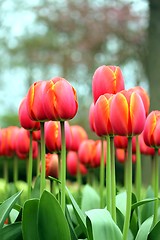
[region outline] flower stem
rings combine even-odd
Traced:
[[[81,191],[82,179],[82,177],[80,171],[80,162],[78,158],[77,169],[77,176],[78,188],[78,192],[80,195]]]
[[[37,178],[39,176],[40,172],[40,161],[41,157],[40,154],[41,148],[39,140],[38,143],[38,150],[37,163],[37,170],[36,168]]]
[[[103,137],[101,140],[101,153],[100,168],[100,208],[103,208],[104,206],[103,194],[104,188],[104,146]]]
[[[158,220],[158,207],[159,201],[158,197],[159,183],[159,164],[158,153],[158,149],[155,149],[155,153],[153,161],[154,161],[154,169],[155,167],[154,172],[154,197],[157,198],[154,203],[154,212],[153,223],[152,227],[154,227],[156,224]]]
[[[66,150],[65,133],[65,122],[63,121],[60,122],[61,128],[61,162],[62,160],[61,165],[61,207],[64,214],[65,214],[65,193],[66,177]]]
[[[112,136],[110,136],[111,152],[111,188],[112,192],[111,190],[112,206],[112,217],[115,222],[116,222],[116,185],[115,170],[115,154],[114,141],[114,137]]]
[[[132,200],[132,138],[130,135],[128,138],[128,158],[126,164],[128,176],[128,180],[126,184],[127,199],[126,202],[126,214],[124,222],[123,231],[123,240],[127,240],[128,236],[129,227],[130,223],[131,206]]]
[[[3,159],[3,172],[4,178],[6,182],[6,186],[8,183],[9,178],[8,173],[8,158],[7,157]]]
[[[135,181],[136,187],[136,192],[137,200],[140,201],[141,199],[141,159],[140,148],[138,138],[138,136],[136,136],[136,177]]]
[[[107,155],[106,170],[106,197],[107,209],[111,214],[111,161],[110,146],[110,138],[108,134],[107,139]]]
[[[32,131],[30,131],[30,142],[29,155],[28,170],[27,180],[28,184],[28,199],[32,198],[31,197],[32,180],[32,172],[33,164],[32,151],[33,147],[32,149]]]
[[[16,155],[15,154],[13,161],[13,179],[15,186],[16,184],[16,183],[18,180],[18,159]]]
[[[44,133],[44,122],[42,122],[40,123],[41,133],[41,164],[42,162],[41,168],[41,172],[40,187],[40,194],[41,196],[46,186],[45,173],[46,162],[45,159],[45,148]]]

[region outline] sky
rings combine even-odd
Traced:
[[[33,26],[30,30],[34,32],[34,23],[35,17],[34,13],[28,10],[27,5],[28,4],[33,4],[37,6],[40,0],[35,0],[30,3],[27,0],[23,1],[18,1],[24,4],[25,8],[21,12],[15,9],[14,0],[6,0],[4,1],[0,0],[0,8],[2,8],[3,12],[0,16],[0,20],[2,23],[2,27],[0,31],[0,41],[4,36],[6,41],[9,43],[11,48],[15,46],[17,37],[22,35],[27,28],[27,26]],[[3,64],[0,68],[0,117],[8,113],[18,113],[18,109],[21,102],[23,98],[26,94],[26,88],[25,77],[26,73],[21,68],[17,68],[13,70],[8,69],[7,71],[3,71]],[[132,0],[133,11],[140,12],[140,14],[147,10],[148,5],[146,0]],[[125,79],[126,75],[128,79],[133,79],[134,72],[136,71],[136,63],[130,63],[123,68],[123,73]],[[134,81],[128,81],[125,85],[127,89],[134,86]],[[0,58],[3,59],[4,55],[3,49],[0,49]],[[144,82],[144,87],[147,91],[147,86]],[[6,26],[10,31],[6,32]]]

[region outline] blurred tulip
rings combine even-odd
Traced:
[[[98,136],[102,136],[113,135],[113,131],[110,120],[110,107],[112,99],[113,94],[103,94],[105,95],[101,95],[96,102],[94,108],[94,115],[95,131]]]
[[[140,146],[140,150],[141,154],[148,155],[149,155],[153,156],[155,153],[155,149],[146,145],[144,141],[143,135],[143,131],[138,137]]]
[[[112,98],[112,99],[110,111],[110,116],[112,127],[115,135],[116,134],[122,136],[131,136],[140,134],[143,130],[146,118],[146,115],[144,105],[140,96],[137,92],[132,92],[125,90],[118,93]]]
[[[71,176],[76,176],[78,171],[78,163],[79,165],[80,173],[83,175],[87,174],[87,169],[84,164],[80,163],[77,162],[79,162],[78,153],[75,151],[69,151],[67,154],[67,170]]]
[[[93,76],[92,85],[92,91],[94,102],[95,103],[99,97],[99,96],[104,94],[106,93],[110,93],[114,94],[124,89],[124,81],[121,70],[118,66],[107,66],[103,65],[96,69],[96,70]]]
[[[48,119],[49,120],[58,121],[62,121],[71,119],[76,115],[78,108],[78,104],[76,92],[75,90],[68,81],[63,78],[59,77],[56,77],[47,82],[44,91],[44,97],[43,101],[45,113]]]
[[[72,144],[70,149],[74,151],[78,151],[79,146],[83,140],[89,139],[88,138],[88,137],[87,133],[84,128],[78,125],[73,125],[69,128],[71,128],[72,138]]]
[[[146,121],[143,133],[144,141],[147,146],[155,148],[159,148],[160,146],[160,111],[156,110],[150,113],[147,118]]]
[[[121,163],[124,163],[126,160],[126,153],[125,149],[121,148],[116,148],[116,156],[117,160]]]
[[[47,149],[51,152],[56,152],[61,150],[61,132],[60,123],[56,121],[50,121],[45,123],[45,141]],[[71,148],[72,144],[72,135],[69,123],[67,122],[65,122],[65,131],[66,145],[66,149],[69,150]]]
[[[19,120],[22,127],[26,129],[31,131],[35,130],[39,130],[40,128],[40,123],[36,121],[31,120],[31,119],[28,114],[27,106],[26,102],[27,100],[26,96],[22,101],[19,108],[19,114],[18,112],[19,118]]]
[[[95,154],[95,141],[91,139],[86,139],[88,140],[84,140],[80,145],[78,151],[78,155],[80,162],[86,165],[87,166],[92,166],[92,164]]]
[[[35,131],[32,132],[33,140],[36,141],[40,142],[41,138],[41,131],[39,130]]]
[[[121,149],[127,149],[128,145],[128,138],[125,136],[120,136],[118,135],[114,137],[114,144],[116,148]]]
[[[26,102],[28,114],[31,119],[35,121],[44,121],[48,120],[46,115],[44,111],[43,103],[44,99],[44,90],[47,81],[38,81],[34,83],[33,83],[29,89],[26,98]]]
[[[93,158],[92,165],[92,167],[100,167],[101,156],[102,148],[101,146],[102,144],[101,140],[97,140],[96,142],[95,140],[95,154]],[[107,149],[107,145],[106,141],[103,141],[103,152],[104,160],[104,164],[106,164],[106,159]]]
[[[59,164],[58,159],[58,155],[54,153],[55,154],[48,153],[46,155],[45,153],[46,165],[46,177],[51,176],[55,178],[58,178],[58,166]],[[40,168],[41,170],[41,165]]]
[[[25,128],[20,128],[18,134],[17,133],[16,144],[16,152],[17,156],[21,159],[23,159],[27,158],[29,153],[30,141],[27,130],[23,129]],[[38,151],[37,149],[38,147],[37,142],[33,141],[32,143],[33,149],[33,158],[36,158],[37,156]]]

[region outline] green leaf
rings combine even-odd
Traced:
[[[24,239],[22,237],[21,222],[15,222],[17,223],[10,224],[6,226],[1,229],[0,230],[0,239],[3,240],[20,240]]]
[[[154,227],[151,231],[148,236],[148,239],[146,240],[159,240],[160,238],[160,220]]]
[[[39,199],[31,199],[25,202],[22,214],[22,227],[23,239],[26,240],[30,240],[32,239],[37,240],[39,239],[38,234],[38,215]]]
[[[148,239],[148,235],[150,231],[151,226],[153,221],[153,217],[151,217],[149,218],[143,222],[143,223],[140,227],[136,237],[135,240],[146,240]]]
[[[13,195],[2,203],[0,206],[0,228],[2,228],[4,224],[4,223],[8,216],[11,210],[15,204],[19,197],[22,192],[23,191],[20,191]]]
[[[39,175],[36,179],[34,186],[31,193],[31,198],[40,198],[40,177]]]
[[[73,224],[70,214],[69,209],[68,211],[68,207],[67,205],[66,212],[66,218],[70,229],[71,237],[72,240],[78,240],[78,236],[77,238],[76,234]]]
[[[154,214],[154,203],[153,201],[148,203],[147,203],[143,205],[141,212],[141,221],[143,224],[143,222]],[[150,185],[147,189],[145,199],[152,199],[154,198],[154,194],[153,190],[151,186]]]
[[[72,195],[67,187],[66,186],[66,190],[68,194],[69,198],[74,209],[75,214],[78,222],[81,227],[81,228],[87,238],[87,231],[86,222],[86,218],[84,214],[79,207]]]
[[[45,190],[42,195],[40,199],[39,208],[38,221],[39,239],[42,240],[46,239],[63,240],[71,240],[69,228],[67,221],[59,204],[54,195],[50,193]]]
[[[92,187],[87,184],[83,189],[82,195],[81,210],[84,212],[89,210],[94,209],[100,208],[100,198],[98,194]]]
[[[123,215],[125,216],[126,210],[126,191],[124,192],[122,192],[116,195],[116,206]]]
[[[109,212],[105,209],[94,209],[86,212],[87,217],[86,220],[89,238],[89,240],[101,240],[112,239],[121,240],[122,238],[122,234],[120,230],[113,220]]]

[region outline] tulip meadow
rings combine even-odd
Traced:
[[[0,240],[112,240],[160,240],[159,176],[160,120],[160,110],[150,111],[150,98],[146,91],[140,85],[126,90],[122,70],[117,66],[108,66],[102,65],[94,71],[92,82],[92,91],[93,101],[88,110],[88,124],[96,138],[90,139],[86,130],[80,125],[72,125],[70,120],[74,118],[78,111],[78,97],[75,89],[67,80],[61,77],[55,77],[49,80],[38,81],[32,84],[20,104],[18,113],[20,126],[11,126],[0,129],[0,152],[3,169],[3,176],[0,180]],[[142,162],[146,154],[150,158],[151,178],[147,187],[142,180]],[[117,162],[121,165],[123,172],[123,179],[122,183],[117,182],[119,172],[115,171]],[[26,179],[20,179],[20,166],[21,161],[25,162]],[[9,181],[8,164],[9,159],[13,160],[12,169],[13,181]]]

